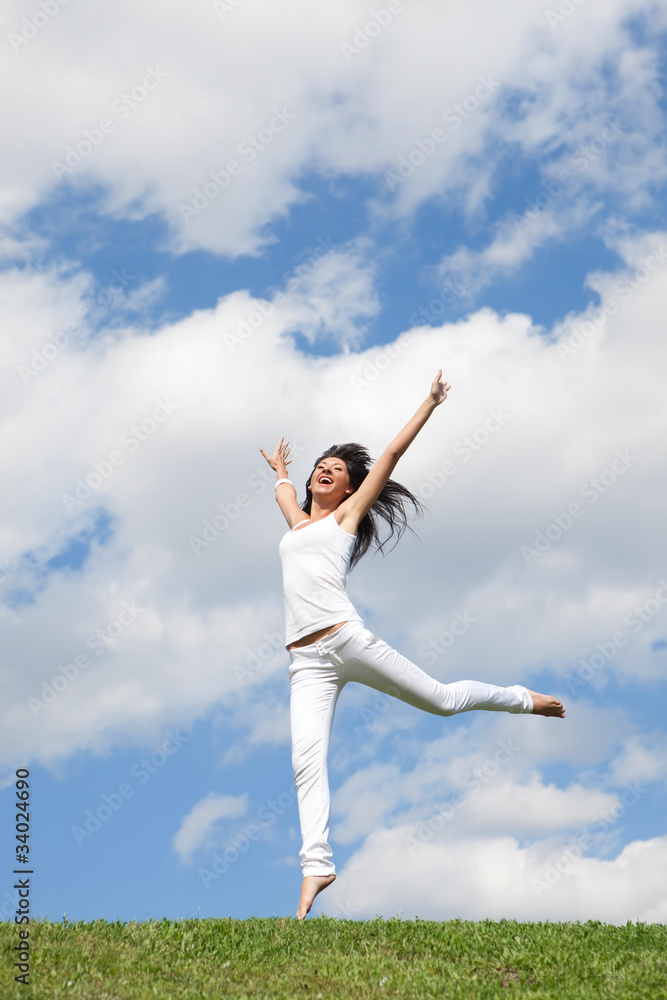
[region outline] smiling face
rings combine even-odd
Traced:
[[[346,464],[343,460],[334,456],[320,459],[311,476],[309,487],[312,496],[320,506],[330,507],[337,506],[353,492],[350,482]]]

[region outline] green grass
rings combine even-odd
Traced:
[[[667,997],[667,925],[660,924],[542,923],[400,920],[343,921],[320,916],[301,922],[293,918],[195,919],[136,922],[33,922],[30,926],[31,967],[29,988],[13,982],[18,929],[11,923],[0,922],[0,997],[5,1000],[22,997],[40,1000],[212,1000],[216,998],[311,998],[365,1000],[370,997],[431,998],[557,998],[561,1000],[660,1000]]]

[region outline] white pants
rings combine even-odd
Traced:
[[[290,650],[290,716],[292,743],[292,761],[297,792],[302,839],[300,856],[303,875],[326,875],[336,872],[329,843],[330,801],[327,766],[329,743],[336,703],[341,690],[348,681],[356,681],[394,696],[411,705],[433,714],[447,716],[476,709],[529,714],[533,709],[532,699],[526,688],[520,685],[501,687],[477,681],[467,680],[446,684],[437,681],[372,633],[361,622],[351,621],[335,631],[308,645]]]

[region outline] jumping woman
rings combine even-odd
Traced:
[[[476,709],[559,717],[566,715],[561,701],[516,684],[506,688],[468,679],[447,684],[437,681],[368,630],[346,594],[346,576],[372,544],[381,551],[398,526],[397,542],[408,525],[404,505],[408,500],[420,514],[422,504],[407,488],[389,478],[397,463],[436,408],[446,399],[450,385],[442,380],[439,369],[426,400],[374,464],[365,448],[355,443],[330,446],[316,462],[306,485],[307,498],[300,507],[294,485],[287,477],[290,447],[282,437],[272,457],[259,450],[277,475],[276,499],[290,527],[279,544],[283,575],[286,622],[286,647],[290,655],[290,716],[293,764],[302,837],[301,862],[303,878],[297,918],[304,919],[318,893],[331,884],[336,876],[329,843],[330,803],[327,764],[330,737],[337,698],[346,683],[353,680],[397,697],[407,703],[435,715],[448,716]],[[378,517],[391,527],[390,536],[380,543]]]

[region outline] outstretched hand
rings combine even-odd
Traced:
[[[430,396],[436,406],[443,402],[446,399],[448,391],[452,386],[441,379],[442,371],[440,368],[431,386]]]
[[[286,458],[290,450],[289,442],[284,444],[284,436],[282,436],[273,456],[269,457],[261,447],[260,452],[274,471],[281,469],[293,460]]]

